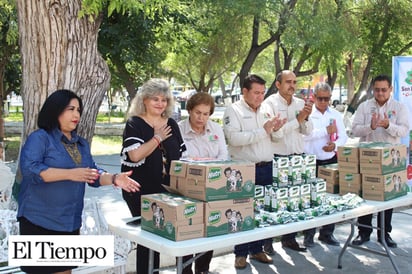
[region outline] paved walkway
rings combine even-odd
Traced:
[[[243,270],[236,270],[234,267],[234,256],[231,248],[222,250],[216,250],[215,255],[211,263],[210,270],[214,273],[228,274],[235,273],[239,274],[260,273],[303,273],[307,274],[316,273],[349,273],[354,274],[375,273],[380,274],[395,273],[394,269],[389,258],[355,249],[349,247],[343,257],[342,264],[342,269],[337,269],[338,255],[345,240],[350,231],[350,225],[347,223],[337,224],[334,235],[341,243],[341,247],[329,246],[323,244],[315,240],[316,246],[303,253],[283,249],[278,241],[273,244],[277,254],[273,256],[273,264],[268,265],[253,261]],[[395,209],[392,222],[393,230],[391,234],[392,238],[398,243],[398,248],[392,249],[395,261],[399,268],[401,273],[412,273],[412,264],[410,263],[412,258],[412,207]],[[112,202],[110,201],[121,199],[121,192],[110,187],[104,187],[97,189],[87,188],[86,197],[96,197],[101,201]],[[101,166],[112,172],[119,172],[120,167],[119,162],[119,156],[117,155],[110,155],[96,156],[95,161]],[[127,269],[128,273],[133,273],[135,268],[135,253],[133,250],[129,256]],[[366,244],[366,247],[380,250],[384,250],[376,241],[376,232],[371,237],[371,241]],[[174,258],[170,257],[161,256],[161,266],[174,265]],[[162,274],[175,273],[170,270],[161,271]],[[303,243],[303,236],[297,238],[298,242]],[[374,218],[374,223],[376,223],[376,218]]]

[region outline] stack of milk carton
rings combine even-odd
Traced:
[[[322,179],[316,178],[316,155],[305,154],[301,155],[294,155],[287,157],[274,157],[273,162],[273,181],[271,185],[262,187],[262,191],[255,191],[263,194],[263,198],[264,210],[270,212],[279,212],[286,211],[293,212],[302,211],[312,206],[321,204],[325,198],[326,186],[326,182]],[[261,186],[256,186],[257,190]],[[256,199],[261,198],[257,196]]]
[[[182,235],[190,235],[194,238],[199,237],[207,237],[254,229],[255,225],[254,219],[253,200],[255,193],[255,166],[253,163],[244,161],[210,161],[178,160],[171,163],[170,176],[170,186],[166,187],[168,191],[173,193],[163,193],[163,204],[168,207],[174,208],[173,212],[164,215],[163,227],[168,227],[168,230],[173,232],[182,231]],[[185,211],[178,212],[179,205],[183,207],[191,207],[190,211],[192,215],[189,217],[184,216]],[[142,228],[151,231],[144,225],[146,220],[150,222],[153,220],[144,218],[142,221]],[[174,240],[183,239],[187,239],[187,237],[175,237],[168,237]],[[152,232],[156,233],[160,235],[165,232],[151,229]],[[195,226],[199,224],[203,228],[202,232]],[[179,218],[186,221],[178,223]],[[161,194],[155,194],[150,196],[158,196]],[[193,209],[193,205],[196,205],[196,210]],[[201,216],[201,218],[197,218],[193,216]],[[183,201],[188,201],[183,205]],[[168,200],[164,197],[170,197]]]

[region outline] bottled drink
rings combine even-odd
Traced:
[[[335,142],[337,140],[337,136],[338,138],[336,131],[335,133],[331,133],[330,136],[330,140],[331,142]],[[330,118],[330,122],[329,125],[334,125],[336,128],[336,120],[332,118],[331,120]]]

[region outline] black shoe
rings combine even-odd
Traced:
[[[326,244],[335,246],[339,246],[339,243],[333,235],[326,235],[328,236],[319,235],[318,240]]]
[[[275,252],[273,247],[272,242],[268,242],[270,241],[264,243],[264,247],[263,249],[266,254],[270,256],[275,255]]]
[[[307,248],[311,248],[315,246],[314,239],[313,235],[304,235],[304,246]]]
[[[305,252],[306,250],[306,248],[302,247],[300,247],[298,243],[297,243],[295,239],[289,239],[291,240],[282,241],[282,247],[287,248],[300,252]]]
[[[386,236],[385,239],[387,246],[391,248],[397,248],[397,243],[392,240],[390,236]],[[378,242],[382,244],[382,242],[380,238],[378,238]]]
[[[365,235],[359,234],[352,242],[353,245],[362,245],[364,243],[369,241],[370,239],[370,237]]]

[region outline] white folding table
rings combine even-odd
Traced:
[[[341,259],[348,246],[359,248],[350,244],[354,233],[354,228],[357,224],[356,217],[383,211],[387,209],[395,208],[405,206],[412,204],[412,194],[408,192],[408,195],[384,202],[372,201],[368,200],[360,206],[356,208],[318,217],[308,220],[259,228],[252,230],[218,236],[180,241],[172,241],[149,232],[141,230],[140,226],[130,226],[125,223],[131,219],[130,211],[124,201],[119,201],[112,203],[100,203],[100,207],[110,230],[115,234],[149,248],[150,252],[149,273],[153,273],[153,255],[154,251],[177,258],[176,273],[181,273],[183,269],[182,257],[186,255],[205,252],[211,249],[225,248],[240,244],[296,232],[329,224],[351,220],[351,231],[338,257],[338,268],[342,268]],[[397,273],[400,272],[385,241],[383,245],[386,252],[382,255],[388,256]],[[382,218],[382,227],[384,227],[384,218]],[[372,251],[369,249],[363,249],[366,251]]]

